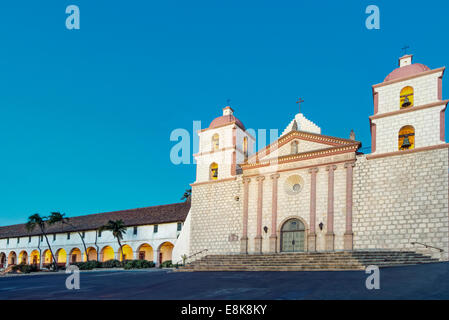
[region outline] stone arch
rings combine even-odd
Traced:
[[[82,262],[82,254],[80,249],[76,247],[72,249],[69,254],[69,262],[72,263]]]
[[[129,260],[133,260],[133,251],[131,247],[129,245],[125,244],[124,246],[123,244],[120,251],[119,249],[120,261]],[[122,257],[122,253],[123,251],[123,255]]]
[[[11,251],[8,256],[8,265],[13,265],[17,264],[17,254],[13,251]]]
[[[281,227],[280,242],[280,252],[301,252],[306,251],[306,240],[305,231],[306,229],[304,224],[300,220],[296,218],[292,218],[284,222]]]
[[[97,250],[93,247],[88,247],[87,250],[87,255],[89,259],[87,260],[92,261],[97,261],[98,257]],[[84,261],[87,261],[86,257],[84,257]]]
[[[6,258],[6,254],[3,252],[1,252],[0,255],[0,268],[4,268],[6,265],[7,260]]]
[[[218,173],[219,175],[218,169],[219,171],[218,164],[216,162],[212,162],[209,168],[209,179],[212,180],[217,180],[218,178]]]
[[[295,219],[300,221],[304,227],[304,251],[307,251],[308,247],[308,237],[309,227],[306,221],[301,217],[296,215],[292,215],[285,218],[278,224],[277,231],[277,248],[278,252],[281,252],[282,247],[281,243],[282,239],[282,227],[290,220]]]
[[[37,250],[33,250],[30,255],[29,265],[39,265],[40,263],[40,252]]]
[[[415,145],[415,131],[414,127],[410,125],[402,126],[398,133],[398,150],[403,150],[414,149]]]
[[[107,245],[103,247],[100,253],[100,258],[101,262],[104,262],[110,260],[114,260],[115,258],[115,256],[114,249],[110,246]]]
[[[403,88],[400,93],[400,109],[404,109],[409,107],[413,107],[414,103],[414,91],[413,87],[409,86],[407,86]]]
[[[165,262],[166,261],[172,260],[172,253],[174,246],[171,242],[168,241],[161,243],[158,249],[159,256],[158,257],[158,262],[161,263]]]
[[[51,264],[52,262],[53,264],[53,258],[49,249],[45,249],[42,255],[43,261],[43,265],[46,266]]]
[[[55,258],[58,265],[65,265],[67,262],[67,252],[62,248],[61,248],[56,251]]]
[[[142,243],[137,250],[138,255],[137,258],[137,259],[142,260],[153,261],[154,257],[154,254],[152,246],[147,243]]]
[[[27,251],[23,250],[19,253],[18,263],[21,264],[28,264],[28,255]]]

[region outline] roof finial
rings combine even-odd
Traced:
[[[299,99],[295,102],[298,104],[299,108],[299,113],[301,113],[301,109],[300,111],[301,107],[301,103],[305,101],[301,98],[297,98]]]
[[[404,51],[404,55],[407,55],[407,49],[411,48],[407,45],[406,45],[401,49]]]

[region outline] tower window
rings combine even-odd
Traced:
[[[154,229],[153,232],[156,233],[158,232],[158,225],[154,225]]]
[[[401,128],[398,135],[398,148],[399,150],[403,150],[414,149],[415,143],[414,145],[415,132],[414,127],[409,125]]]
[[[218,164],[216,163],[212,163],[210,166],[210,180],[217,180],[218,178]]]
[[[219,149],[219,136],[218,134],[214,134],[212,138],[212,150],[215,151]]]
[[[414,105],[414,91],[412,87],[408,86],[404,88],[403,88],[400,93],[400,108],[402,109],[406,108],[411,107]]]
[[[298,143],[297,141],[293,141],[291,144],[291,154],[297,154],[298,152]]]

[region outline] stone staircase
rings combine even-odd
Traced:
[[[208,255],[185,266],[178,269],[177,271],[291,271],[346,270],[363,270],[369,265],[375,265],[381,267],[386,267],[410,265],[438,262],[440,260],[412,251],[348,251],[344,252],[288,253],[274,254],[253,254],[245,255],[241,254],[223,255]]]

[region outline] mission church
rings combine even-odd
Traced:
[[[187,203],[137,209],[120,212],[120,216],[130,228],[138,227],[142,230],[137,239],[136,229],[123,239],[123,243],[129,243],[129,257],[148,259],[160,263],[164,261],[160,245],[170,243],[165,259],[171,258],[176,263],[184,255],[191,257],[203,252],[210,254],[244,254],[373,250],[424,250],[441,260],[448,260],[449,242],[448,151],[449,145],[445,141],[445,111],[449,100],[442,100],[442,80],[445,67],[432,69],[422,64],[412,62],[412,54],[399,58],[399,65],[382,82],[372,86],[373,100],[373,113],[369,117],[371,136],[371,153],[360,153],[361,144],[352,132],[348,139],[323,135],[319,126],[298,112],[276,141],[253,154],[255,138],[246,131],[243,123],[234,114],[234,110],[228,106],[223,109],[223,114],[213,120],[208,128],[199,131],[199,150],[196,156],[196,179],[192,184],[191,200]],[[34,248],[23,242],[12,243],[8,239],[31,236],[17,226],[0,227],[0,251],[4,264],[17,263],[8,259],[12,252],[24,252],[29,256]],[[71,231],[84,230],[91,233],[93,243],[96,225],[87,216]],[[120,257],[119,249],[109,237],[102,245],[112,247],[109,257]],[[154,240],[154,225],[166,226],[167,231],[164,238]],[[92,258],[105,261],[101,246],[97,245]],[[61,246],[70,251],[76,244],[65,241]],[[111,213],[94,215],[106,221]],[[141,253],[143,244],[147,245],[146,255]],[[38,249],[40,253],[46,248],[43,242]],[[77,259],[85,259],[86,253],[81,253]],[[54,228],[55,234],[65,232]]]

